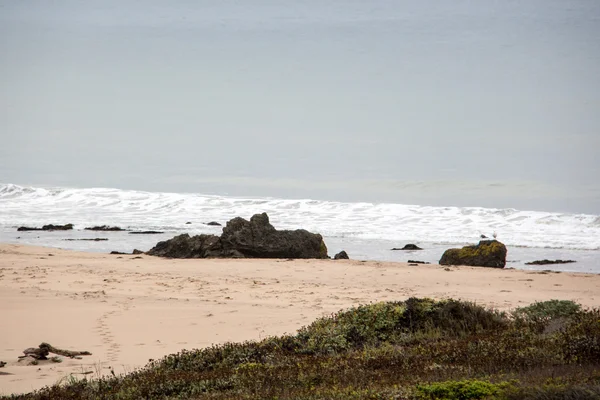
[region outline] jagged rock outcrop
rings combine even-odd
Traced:
[[[277,230],[271,225],[267,213],[255,214],[249,221],[239,217],[234,218],[226,224],[220,237],[213,235],[199,235],[191,237],[187,234],[180,235],[169,240],[160,242],[145,254],[164,257],[179,258],[204,258],[208,257],[237,258],[328,258],[326,246],[321,235],[312,233],[302,229],[296,230]]]
[[[460,249],[456,248],[446,250],[439,261],[439,265],[458,265],[475,266],[499,268],[504,268],[506,261],[507,250],[505,245],[496,240],[481,240],[478,245],[466,246]]]

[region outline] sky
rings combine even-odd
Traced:
[[[0,1],[0,183],[93,187],[341,200],[513,208],[600,214],[600,11],[600,3],[592,0],[458,1],[375,1],[259,0],[248,3],[236,1]]]

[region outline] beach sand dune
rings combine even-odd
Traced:
[[[257,340],[268,336],[290,333],[320,317],[355,305],[380,301],[403,300],[411,296],[468,300],[500,309],[508,309],[548,299],[572,300],[590,307],[600,307],[600,275],[462,267],[447,268],[436,265],[410,266],[404,263],[316,260],[225,260],[221,259],[175,260],[146,256],[120,255],[75,252],[51,248],[0,244],[0,360],[8,363],[0,372],[0,393],[7,394],[31,391],[56,382],[62,378],[91,372],[90,376],[131,371],[165,355],[185,349],[200,348],[228,341]],[[61,363],[48,362],[33,366],[16,362],[26,347],[37,347],[42,341],[68,350],[88,350],[93,354],[76,361],[65,357]]]

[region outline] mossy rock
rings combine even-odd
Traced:
[[[328,253],[328,249],[323,239],[321,239],[320,246],[319,254],[319,258],[323,259],[327,259],[329,258]]]
[[[505,245],[496,240],[482,240],[478,245],[470,246],[466,246],[460,249],[456,248],[446,250],[439,261],[439,265],[458,265],[475,266],[499,268],[504,268],[506,263],[507,250]]]

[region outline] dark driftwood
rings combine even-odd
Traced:
[[[37,360],[46,360],[49,353],[47,348],[38,347],[40,348],[28,348],[23,351],[24,355],[23,356],[19,356],[19,358],[24,358],[31,357]]]
[[[28,348],[23,351],[25,355],[18,358],[22,358],[31,357],[37,360],[43,360],[47,359],[48,354],[51,353],[71,358],[76,358],[80,359],[82,355],[91,355],[90,351],[75,351],[67,350],[56,348],[51,345],[47,343],[41,343],[38,348]]]

